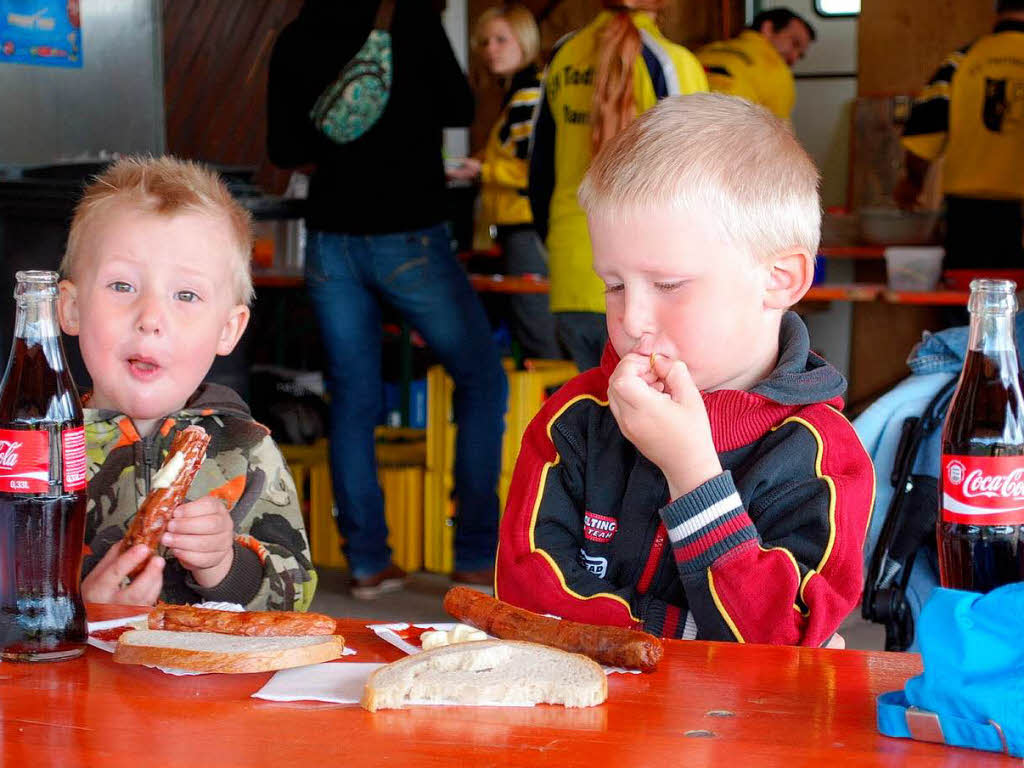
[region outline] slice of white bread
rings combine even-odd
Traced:
[[[122,633],[113,656],[114,662],[173,668],[192,671],[218,673],[240,673],[269,671],[330,661],[341,656],[344,649],[344,638],[339,635],[317,636],[251,637],[202,632],[184,632],[157,630],[135,630]]]
[[[529,642],[494,640],[486,640],[445,646],[406,657],[376,670],[368,678],[361,703],[369,711],[399,708],[416,704],[490,705],[520,706],[540,703],[561,704],[567,707],[588,707],[603,703],[607,697],[607,682],[605,673],[597,663],[584,656]]]

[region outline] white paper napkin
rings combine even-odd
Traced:
[[[275,701],[289,701],[310,700],[344,704],[359,704],[368,676],[384,664],[378,663],[353,663],[325,663],[278,671],[259,691],[253,693],[252,697]]]

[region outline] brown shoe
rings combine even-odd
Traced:
[[[494,583],[494,568],[490,568],[472,571],[453,571],[451,575],[452,582],[459,584],[476,587],[485,587],[489,589],[493,589]]]
[[[392,562],[387,568],[375,574],[365,577],[351,579],[351,593],[354,598],[364,600],[374,599],[383,594],[399,590],[404,586],[407,575],[405,571]]]

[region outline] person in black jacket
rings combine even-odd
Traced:
[[[421,0],[397,0],[392,23],[393,82],[388,103],[378,122],[359,139],[340,146],[317,131],[308,116],[313,104],[365,41],[373,25],[380,0],[307,0],[298,18],[283,30],[271,55],[268,97],[268,145],[271,162],[286,168],[313,163],[307,214],[306,280],[326,345],[330,394],[330,463],[344,552],[351,568],[353,596],[367,598],[401,587],[406,574],[391,562],[380,487],[377,481],[373,431],[381,403],[381,301],[397,307],[426,340],[455,381],[454,411],[458,426],[454,483],[457,509],[454,579],[475,583],[491,582],[498,518],[497,487],[507,383],[484,310],[452,252],[450,232],[444,220],[445,180],[441,152],[443,126],[467,125],[473,117],[473,98],[435,10]]]

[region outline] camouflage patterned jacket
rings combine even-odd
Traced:
[[[89,469],[88,499],[83,576],[89,573],[109,547],[120,541],[148,490],[152,475],[160,466],[177,431],[193,423],[203,426],[212,437],[207,456],[187,495],[188,502],[210,495],[221,498],[228,505],[235,525],[234,561],[228,574],[217,587],[202,588],[176,559],[168,555],[160,600],[180,604],[210,600],[238,602],[253,610],[307,610],[317,582],[293,480],[268,430],[253,420],[245,403],[230,389],[216,384],[203,384],[181,411],[167,417],[161,427],[146,439],[139,436],[131,419],[118,412],[85,408],[85,416]]]

